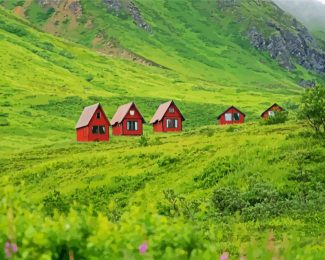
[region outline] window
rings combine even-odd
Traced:
[[[167,128],[177,128],[178,126],[178,120],[176,119],[167,119]]]
[[[130,110],[130,115],[133,116],[134,116],[135,112],[134,110]]]
[[[234,119],[235,121],[239,121],[240,119],[240,115],[241,114],[237,113],[232,114],[234,115]]]
[[[174,111],[175,111],[173,107],[170,107],[169,110],[170,113],[174,113]]]
[[[92,133],[94,134],[98,134],[99,127],[97,126],[93,126],[92,129]]]
[[[101,112],[97,112],[96,114],[96,118],[99,119],[100,119],[101,114],[99,113]]]
[[[138,122],[134,121],[127,121],[127,130],[132,131],[137,131],[138,129]]]
[[[274,116],[275,114],[275,112],[273,111],[268,111],[268,115],[270,116]]]
[[[232,114],[230,113],[226,113],[225,116],[225,121],[232,121]]]
[[[100,126],[99,129],[99,133],[101,134],[105,134],[106,132],[106,127],[104,126]]]

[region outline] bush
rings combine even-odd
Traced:
[[[17,36],[22,37],[27,35],[28,34],[26,30],[18,26],[4,23],[3,21],[1,24],[0,22],[0,29],[2,29],[8,32],[16,35]]]
[[[274,111],[274,115],[273,116],[269,116],[268,119],[262,119],[262,123],[267,125],[271,125],[285,123],[288,119],[288,113],[285,111]]]
[[[316,88],[306,90],[306,91],[302,96],[301,101],[301,105],[299,114],[301,118],[307,120],[309,124],[314,130],[317,134],[321,133],[325,133],[325,87],[319,86],[314,87]]]
[[[216,208],[223,213],[227,214],[231,214],[242,210],[247,204],[243,199],[238,189],[234,187],[223,187],[215,190],[212,197],[212,202],[215,208]]]
[[[95,78],[90,74],[88,74],[86,77],[86,81],[90,82]]]
[[[148,145],[148,140],[145,136],[141,136],[140,140],[139,141],[139,145],[143,147],[149,146]]]
[[[205,168],[203,169],[202,173],[194,178],[194,181],[198,182],[198,187],[206,189],[215,186],[219,181],[219,180],[228,175],[236,172],[238,168],[238,162],[234,162],[230,160],[230,157],[226,157],[222,158],[219,158],[215,161],[210,164]]]

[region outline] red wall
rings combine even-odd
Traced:
[[[153,124],[153,128],[154,132],[163,132],[163,123],[164,122],[161,121],[157,122]]]
[[[142,117],[139,112],[134,105],[133,105],[130,109],[120,125],[115,125],[113,128],[113,135],[142,135],[143,133],[143,126]],[[132,131],[127,129],[127,122],[129,121],[134,121],[138,122],[138,130],[136,130]],[[130,111],[133,110],[134,110],[134,115],[130,115]]]
[[[88,126],[81,128],[77,129],[77,141],[81,142],[90,141],[109,141],[109,123],[106,117],[100,107],[99,107],[94,114],[91,120],[90,121]],[[106,130],[106,134],[101,134],[100,135],[99,130],[97,134],[92,134],[92,127],[94,126],[105,126]],[[98,120],[96,116],[99,111],[101,115],[99,119]]]
[[[115,135],[122,135],[123,131],[122,122],[121,124],[117,124],[112,127],[112,134]]]
[[[262,114],[262,118],[264,119],[268,119],[269,117],[269,116],[268,112],[271,111],[280,111],[284,110],[280,107],[276,105],[274,106],[273,106]]]
[[[153,128],[154,132],[178,132],[182,131],[182,117],[180,112],[177,107],[173,104],[172,103],[170,107],[169,107],[161,121],[154,124],[153,123]],[[178,121],[177,128],[167,128],[167,119],[177,119]],[[169,108],[174,108],[174,113],[169,112]]]
[[[245,118],[244,115],[237,110],[233,108],[231,108],[224,113],[222,115],[219,120],[219,124],[221,125],[236,124],[241,124],[245,122]],[[226,121],[225,118],[225,114],[227,113],[239,113],[240,115],[240,117],[238,121]],[[232,119],[234,119],[233,117],[232,115]]]

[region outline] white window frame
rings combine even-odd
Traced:
[[[268,111],[268,115],[271,117],[275,116],[275,112],[273,110],[269,110],[271,111]]]
[[[135,111],[134,110],[130,110],[130,115],[133,116],[135,115]]]
[[[225,113],[225,121],[229,122],[232,121],[233,115],[232,113]]]
[[[237,113],[233,113],[233,117],[234,121],[240,121],[240,113],[236,112]],[[238,120],[235,119],[235,114],[239,115],[238,116]]]
[[[138,129],[138,122],[136,121],[127,121],[127,130],[130,131],[137,131]],[[131,123],[132,122],[134,122],[134,129],[130,129]]]
[[[169,109],[169,113],[174,113],[175,111],[174,107],[170,107]]]
[[[166,125],[168,129],[177,129],[178,125],[178,120],[176,119],[167,119],[166,121]]]

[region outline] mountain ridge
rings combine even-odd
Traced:
[[[25,11],[27,18],[34,24],[49,32],[112,55],[123,56],[129,59],[145,63],[152,62],[173,69],[187,66],[197,61],[204,72],[206,65],[213,67],[222,67],[221,59],[213,58],[213,47],[215,56],[219,54],[217,48],[237,45],[237,50],[226,58],[230,64],[236,61],[235,53],[247,53],[246,57],[239,58],[250,62],[246,66],[254,66],[252,48],[256,47],[259,51],[266,52],[284,68],[288,70],[295,70],[296,84],[304,80],[317,82],[322,75],[313,75],[314,71],[323,74],[324,70],[324,53],[315,41],[307,41],[310,35],[305,27],[279,9],[275,9],[270,1],[230,1],[219,0],[206,2],[202,1],[185,3],[186,2],[156,1],[154,5],[149,1],[102,0],[91,3],[83,0],[59,0],[52,2],[45,0],[30,2]],[[249,27],[245,28],[235,23],[238,18],[246,20]],[[263,13],[260,20],[252,17],[249,13]],[[182,8],[186,11],[181,15],[174,16],[174,12]],[[72,18],[73,12],[65,13],[66,9],[79,10]],[[295,37],[300,34],[297,30],[302,28],[304,32],[303,37]],[[281,18],[283,25],[273,20],[283,16],[287,18]],[[282,29],[280,35],[275,37],[269,37],[270,34],[279,34],[278,28]],[[301,72],[300,66],[305,68],[312,73]],[[293,33],[291,28],[295,24],[299,24]],[[169,58],[161,56],[168,53],[173,54]],[[256,29],[253,33],[247,33],[253,30],[253,24]],[[170,41],[174,36],[180,39]],[[196,20],[189,18],[192,13]],[[189,35],[183,39],[179,35]],[[276,41],[282,41],[280,45],[275,44]],[[294,48],[289,46],[296,42]],[[264,64],[271,63],[265,59]],[[208,27],[211,33],[205,32]],[[229,12],[231,6],[235,8]],[[44,17],[40,21],[37,17]],[[276,24],[276,26],[269,26],[269,24]],[[189,52],[196,54],[189,56]],[[178,60],[185,60],[179,64]],[[251,46],[246,45],[246,40]],[[303,42],[303,47],[298,46]],[[2,4],[6,6],[6,0]],[[223,41],[219,40],[222,35]],[[221,28],[226,27],[228,31]],[[197,46],[193,45],[195,40]],[[229,17],[225,17],[225,12]]]

